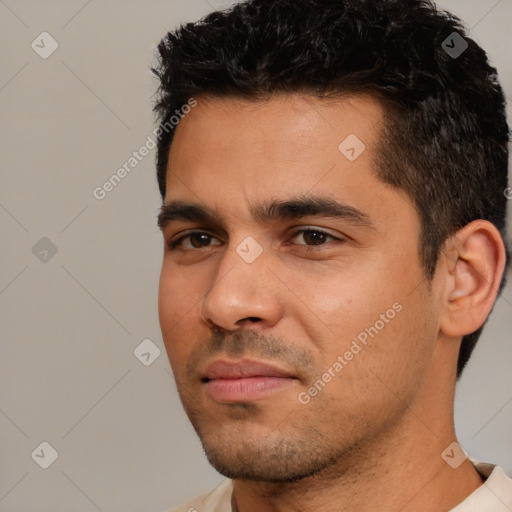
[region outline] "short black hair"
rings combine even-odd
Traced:
[[[213,12],[198,22],[186,24],[167,34],[158,45],[158,64],[153,70],[160,82],[155,109],[160,125],[157,136],[157,175],[161,197],[165,198],[167,162],[173,137],[172,116],[193,98],[201,96],[231,97],[258,101],[276,93],[303,93],[321,97],[332,95],[365,94],[379,99],[385,110],[385,122],[374,168],[378,179],[408,193],[415,205],[421,222],[419,254],[427,280],[432,281],[444,241],[472,220],[485,219],[494,224],[505,241],[506,237],[506,200],[509,132],[506,118],[504,94],[498,81],[496,69],[489,63],[485,51],[468,36],[462,22],[451,14],[440,10],[429,0],[249,0],[225,10]],[[461,375],[487,320],[478,330],[463,337],[457,365],[457,378]],[[506,267],[498,292],[503,290],[510,255],[506,246]]]

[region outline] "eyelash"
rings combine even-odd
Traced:
[[[342,243],[346,241],[346,239],[337,237],[327,232],[320,229],[314,228],[303,228],[292,233],[291,238],[295,238],[297,235],[310,232],[319,233],[331,238],[335,241]],[[186,234],[182,236],[175,240],[170,241],[167,248],[171,251],[176,249],[183,241],[193,235],[203,234],[208,236],[212,238],[216,238],[208,232],[198,231],[194,231]],[[319,248],[327,244],[328,242],[316,245],[298,244],[302,248],[307,251],[315,251]],[[197,251],[202,248],[196,248],[192,249],[186,249],[184,250]],[[205,249],[211,246],[205,246]]]

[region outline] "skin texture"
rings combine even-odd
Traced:
[[[378,101],[365,96],[323,100],[292,93],[252,102],[231,98],[198,98],[198,106],[179,123],[170,153],[165,203],[178,200],[213,209],[217,222],[174,220],[163,227],[165,245],[159,292],[159,315],[164,341],[183,405],[213,466],[235,480],[234,504],[240,512],[339,510],[367,512],[372,510],[439,511],[451,509],[482,483],[468,460],[453,470],[440,455],[454,441],[453,408],[457,356],[462,336],[479,328],[491,310],[506,259],[502,239],[493,225],[480,219],[465,226],[445,244],[431,287],[425,279],[418,255],[420,221],[410,197],[378,180],[372,170],[384,114]],[[277,366],[293,377],[274,393],[241,402],[213,399],[202,380],[208,364],[219,358],[230,361],[247,358]],[[251,217],[251,208],[264,202],[314,196],[331,198],[363,211],[374,227],[321,215],[261,222]],[[337,372],[332,367],[364,330],[374,325],[395,303],[402,307],[367,343]],[[337,147],[351,133],[365,143],[365,150],[352,162]],[[236,248],[250,235],[264,250],[252,263],[245,262]],[[306,404],[298,400],[330,369],[331,378]],[[204,246],[189,237],[171,250],[166,246],[192,231],[203,233]],[[325,231],[329,235],[297,233],[303,228]]]

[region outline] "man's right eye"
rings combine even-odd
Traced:
[[[212,240],[218,240],[212,235],[208,233],[204,232],[192,232],[181,236],[175,240],[173,240],[168,244],[169,250],[174,250],[179,247],[188,250],[200,249],[200,248],[209,246]],[[219,243],[213,244],[211,245],[221,245],[220,240]]]

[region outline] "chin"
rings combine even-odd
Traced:
[[[201,441],[209,463],[221,474],[232,479],[279,483],[288,483],[295,482],[314,475],[335,464],[337,459],[333,454],[332,446],[319,446],[318,441],[312,440],[294,439],[290,436],[284,437],[281,433],[276,431],[259,436],[251,435],[245,426],[240,426],[239,432],[234,432],[233,427],[220,432],[213,432],[208,435],[200,435]]]

